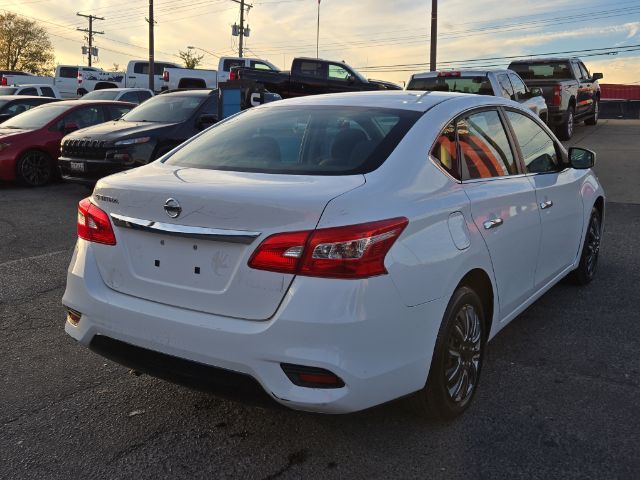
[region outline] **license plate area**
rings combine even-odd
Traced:
[[[84,162],[76,162],[73,161],[69,162],[69,167],[71,171],[78,172],[85,172],[86,170],[86,166]]]
[[[208,240],[201,240],[137,231],[122,231],[134,276],[150,282],[173,286],[183,289],[214,293],[220,293],[226,290],[233,278],[247,246],[238,244]]]

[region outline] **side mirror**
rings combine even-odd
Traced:
[[[63,126],[62,132],[66,135],[67,134],[72,132],[78,130],[79,126],[74,122],[66,122]]]
[[[216,123],[217,123],[218,119],[217,115],[211,114],[203,114],[198,118],[197,123],[198,127],[202,129],[206,128]]]
[[[593,73],[592,77],[592,81],[596,81],[604,78],[602,73]]]
[[[347,78],[347,80],[349,84],[353,84],[354,83],[356,79],[354,75],[349,75]]]
[[[568,153],[569,158],[569,162],[572,168],[577,169],[587,169],[591,168],[595,165],[596,157],[596,153],[590,150],[577,147],[570,147]]]
[[[541,88],[537,87],[533,87],[530,89],[530,93],[531,97],[534,97],[543,96],[543,92]]]

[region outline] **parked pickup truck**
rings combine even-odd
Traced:
[[[109,72],[102,70],[98,70],[88,71],[83,69],[77,72],[77,91],[78,95],[83,95],[91,91],[107,88],[119,88],[123,87],[132,88],[132,87],[145,88],[149,88],[149,62],[144,60],[133,60],[128,62],[127,68],[125,72]],[[159,92],[161,89],[163,72],[165,68],[181,68],[178,64],[172,62],[160,61],[154,62],[154,91]]]
[[[228,81],[230,77],[231,70],[235,68],[247,68],[268,71],[279,72],[280,70],[269,61],[255,58],[225,57],[221,57],[219,61],[218,70],[193,69],[179,68],[165,68],[163,75],[163,90],[171,90],[179,88],[217,88],[218,84]]]
[[[44,85],[48,85],[57,89],[63,99],[74,99],[78,97],[78,78],[79,72],[94,72],[103,70],[93,67],[89,67],[74,65],[57,65],[54,77],[38,76],[27,74],[23,72],[8,72],[2,75],[0,82],[1,86],[9,86],[13,87],[33,84]]]
[[[278,94],[283,98],[287,98],[319,94],[359,91],[384,90],[394,89],[401,90],[401,87],[391,83],[368,80],[346,63],[309,58],[294,58],[290,71],[275,72],[252,68],[233,68],[230,80],[250,80],[262,85],[269,91]]]
[[[521,103],[531,109],[545,124],[548,119],[548,108],[542,95],[542,91],[538,88],[529,89],[517,74],[509,70],[488,70],[465,69],[454,71],[438,71],[419,73],[411,76],[405,90],[436,91],[455,92],[505,97]]]
[[[74,132],[63,139],[58,163],[63,179],[74,183],[93,184],[101,177],[146,164],[164,155],[184,141],[220,120],[252,106],[279,99],[280,98],[256,88],[239,88],[231,87],[226,90],[218,89],[214,90],[204,89],[169,91],[146,101],[118,120]]]
[[[586,125],[595,125],[598,119],[600,96],[600,88],[597,81],[603,78],[602,73],[590,74],[579,58],[552,58],[521,60],[510,63],[509,68],[519,74],[529,88],[541,88],[549,109],[549,124],[555,128],[557,136],[562,140],[568,140],[572,137],[576,121],[584,120]]]

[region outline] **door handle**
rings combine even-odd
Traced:
[[[492,229],[497,227],[503,224],[503,219],[501,218],[494,218],[496,219],[489,220],[484,222],[483,225],[486,230]]]
[[[544,209],[542,210],[549,208],[553,206],[553,201],[549,200],[548,201],[542,202],[539,204],[541,209]]]

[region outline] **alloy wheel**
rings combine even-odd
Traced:
[[[593,277],[595,273],[600,248],[601,238],[600,224],[597,218],[595,216],[591,218],[589,226],[587,241],[586,261],[585,264],[587,273],[589,277]]]
[[[466,303],[456,315],[455,322],[448,341],[447,357],[445,362],[444,373],[446,381],[446,388],[451,401],[461,406],[469,401],[479,380],[482,341],[482,326],[480,318],[474,306]]]
[[[48,157],[42,153],[33,151],[27,153],[21,158],[20,165],[20,172],[21,176],[28,185],[35,186],[39,186],[45,184],[49,179],[51,172],[51,167]]]
[[[570,111],[568,115],[567,122],[567,131],[570,138],[573,134],[574,128],[574,117],[573,112]]]

